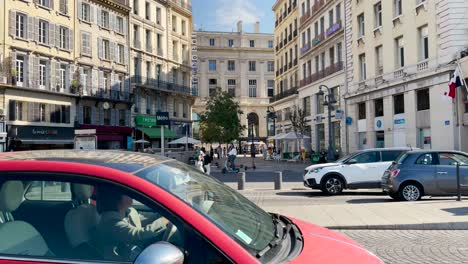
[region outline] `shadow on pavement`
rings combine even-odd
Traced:
[[[468,215],[468,207],[462,207],[460,208],[445,208],[440,210],[442,210],[451,213],[455,216],[464,216]]]
[[[384,203],[395,202],[399,202],[391,198],[368,198],[366,199],[354,199],[346,201],[347,203],[352,204],[362,204],[379,203]]]
[[[280,192],[276,193],[276,195],[283,196],[293,196],[314,197],[335,197],[356,196],[381,196],[385,195],[384,193],[376,192],[343,192],[342,194],[334,196],[327,195],[320,191],[304,191],[300,192],[297,191],[293,192]],[[365,200],[367,199],[363,199],[361,200]]]

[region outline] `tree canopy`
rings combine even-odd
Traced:
[[[213,143],[230,143],[240,137],[245,127],[241,125],[240,118],[239,116],[242,114],[239,103],[235,101],[233,97],[227,92],[218,91],[214,96],[210,97],[207,104],[206,110],[200,117],[200,127],[201,137],[204,142]]]

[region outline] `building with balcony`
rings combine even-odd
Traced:
[[[0,151],[48,148],[68,148],[73,146],[73,142],[76,111],[75,101],[78,96],[75,89],[71,86],[76,69],[74,61],[74,51],[75,47],[73,23],[75,19],[75,6],[65,1],[19,1],[7,0],[2,2],[0,13],[5,19],[0,28]]]
[[[468,132],[466,114],[466,89],[459,89],[455,101],[443,95],[448,89],[448,84],[461,52],[468,46],[468,20],[466,16],[468,9],[467,4],[459,1],[445,0],[428,1],[424,0],[404,1],[400,0],[378,1],[356,1],[346,0],[346,53],[348,90],[345,94],[347,106],[350,151],[373,147],[412,146],[422,148],[468,150]]]
[[[165,138],[172,138],[178,136],[185,136],[187,129],[191,131],[191,110],[194,100],[190,86],[191,78],[191,62],[190,58],[192,30],[192,16],[190,0],[171,0],[167,1],[159,0],[144,1],[140,0],[131,0],[130,26],[129,30],[131,51],[130,52],[131,86],[134,92],[134,105],[132,115],[132,119],[148,117],[155,117],[157,112],[169,112],[172,130],[165,133]],[[151,127],[134,124],[139,131],[136,135],[137,139],[142,138],[142,131],[144,139],[152,142],[152,147],[157,148],[161,146],[159,135],[160,127]]]
[[[267,136],[266,116],[270,98],[274,95],[273,91],[275,86],[273,35],[260,33],[258,21],[254,26],[254,33],[243,32],[242,24],[240,20],[237,25],[237,32],[217,32],[199,31],[195,32],[197,40],[198,74],[198,94],[193,111],[199,115],[205,111],[207,100],[219,90],[228,92],[238,101],[243,112],[241,123],[247,127],[248,123],[247,119],[249,115],[255,118],[256,122],[253,131],[253,138],[264,140]],[[248,136],[246,130],[243,136]]]
[[[309,136],[311,137],[311,148],[316,151],[327,150],[329,145],[328,107],[324,105],[331,97],[327,94],[327,89],[323,87],[324,95],[318,95],[321,85],[328,86],[335,102],[332,112],[332,125],[331,132],[333,136],[334,149],[341,153],[347,150],[342,148],[345,144],[345,123],[342,113],[344,109],[344,99],[342,95],[345,86],[344,57],[344,5],[342,0],[301,0],[299,5],[300,13],[299,39],[300,47],[299,63],[300,79],[298,93],[298,105],[306,112]]]
[[[133,103],[130,86],[129,55],[129,18],[130,8],[127,1],[91,0],[77,0],[76,5],[76,27],[74,31],[76,67],[72,85],[79,96],[76,100],[77,116],[76,125],[82,129],[96,129],[98,145],[98,149],[132,149],[132,135],[131,110]]]
[[[272,8],[275,15],[275,26],[274,30],[275,44],[275,82],[276,84],[273,96],[270,99],[270,104],[277,113],[277,127],[273,129],[273,122],[269,122],[269,136],[279,133],[291,130],[289,118],[279,117],[290,110],[296,105],[298,96],[299,80],[299,75],[298,71],[299,67],[299,25],[298,0],[277,0]]]

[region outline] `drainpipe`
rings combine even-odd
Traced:
[[[348,94],[348,59],[347,52],[348,54],[347,47],[347,16],[348,18],[347,11],[347,6],[348,0],[345,0],[344,3],[344,40],[345,60],[344,64],[345,78],[345,82],[344,86],[345,90],[344,95]],[[346,98],[344,99],[345,115],[345,120],[344,124],[345,128],[346,154],[349,154],[349,131],[348,126],[346,123],[346,119],[348,115],[348,104]]]

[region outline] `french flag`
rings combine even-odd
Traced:
[[[450,81],[448,91],[445,92],[444,95],[452,98],[453,100],[456,96],[456,89],[457,87],[461,87],[461,81],[459,72],[458,67],[455,70],[454,74]]]

